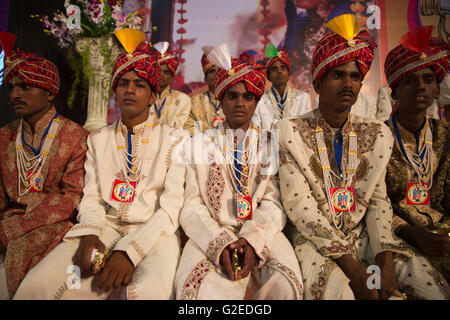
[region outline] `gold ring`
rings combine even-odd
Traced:
[[[402,293],[403,299],[403,300],[407,300],[407,296],[406,293]]]

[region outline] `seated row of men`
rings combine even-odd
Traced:
[[[18,49],[7,58],[5,74],[11,104],[21,118],[0,130],[0,299],[385,299],[448,299],[450,239],[448,221],[450,174],[450,145],[448,126],[427,116],[427,110],[439,94],[439,84],[447,74],[449,66],[448,43],[433,38],[421,53],[401,44],[389,52],[385,65],[386,78],[399,107],[386,124],[350,113],[372,62],[376,45],[366,31],[356,31],[351,38],[334,32],[323,37],[314,51],[312,70],[314,87],[320,98],[318,108],[298,116],[286,114],[283,106],[289,98],[299,110],[303,106],[301,94],[290,96],[291,88],[285,87],[283,92],[270,90],[276,103],[266,101],[265,112],[273,112],[274,130],[263,130],[253,120],[257,104],[265,94],[266,72],[263,65],[231,57],[223,45],[208,51],[204,62],[216,65],[214,93],[205,93],[214,108],[212,117],[193,102],[191,114],[200,111],[202,124],[215,129],[191,138],[176,121],[178,112],[164,107],[167,96],[155,106],[164,78],[164,54],[157,53],[144,41],[132,52],[121,54],[116,60],[111,82],[121,114],[119,120],[90,134],[55,110],[53,102],[60,86],[57,67],[49,61]],[[288,67],[281,53],[268,61],[281,72]],[[369,286],[369,266],[379,267],[379,285]],[[182,250],[180,240],[180,229],[188,238]],[[78,212],[76,224],[71,223],[76,208]],[[184,98],[174,98],[180,106]],[[192,130],[199,122],[191,121]]]

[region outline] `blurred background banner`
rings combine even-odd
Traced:
[[[388,51],[398,44],[400,37],[408,31],[408,25],[420,23],[435,26],[434,36],[440,35],[445,39],[449,22],[445,20],[450,0],[283,0],[122,0],[124,12],[131,13],[138,10],[146,17],[146,29],[157,26],[157,31],[152,32],[149,40],[154,44],[160,41],[169,41],[171,50],[180,57],[181,62],[172,86],[190,95],[206,90],[200,61],[202,53],[201,47],[208,45],[215,46],[225,42],[229,43],[232,55],[237,57],[244,51],[251,50],[256,53],[255,60],[262,60],[265,46],[271,41],[275,46],[287,48],[291,59],[291,84],[310,93],[313,99],[315,94],[311,84],[311,60],[313,49],[320,38],[327,32],[325,24],[329,12],[336,6],[344,6],[348,11],[364,16],[367,22],[366,26],[379,45],[371,69],[364,81],[363,91],[376,95],[380,86],[385,85],[384,70],[384,60]],[[67,61],[67,50],[57,47],[57,40],[44,34],[42,26],[36,19],[31,19],[30,15],[49,15],[59,10],[64,10],[64,0],[0,0],[0,31],[8,31],[16,34],[18,38],[16,46],[28,51],[32,51],[55,62],[61,73],[61,90],[57,102],[57,106],[62,114],[81,124],[86,121],[86,106],[77,98],[72,109],[66,107],[67,96],[71,86],[73,73]],[[0,100],[1,109],[0,125],[4,125],[15,117],[7,103],[7,94],[3,88]],[[108,116],[108,124],[119,117],[112,96]],[[117,0],[107,0],[110,6],[115,5]]]

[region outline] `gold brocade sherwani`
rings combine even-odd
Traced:
[[[20,197],[18,193],[18,173],[15,143],[20,120],[15,121],[0,129],[0,239],[6,248],[5,261],[0,263],[0,293],[4,291],[2,282],[5,275],[10,298],[14,294],[25,275],[59,243],[72,225],[71,221],[82,195],[84,173],[84,161],[87,148],[86,143],[87,131],[77,124],[59,114],[60,125],[49,152],[48,157],[43,167],[44,185],[42,192],[29,192]],[[23,122],[24,141],[37,150],[43,135],[51,120],[57,112],[53,108],[36,123],[34,134],[27,122]],[[31,150],[25,146],[24,150],[30,158],[34,156]]]
[[[425,258],[401,240],[396,238],[392,231],[392,208],[387,194],[385,181],[386,167],[392,151],[393,137],[388,127],[378,120],[363,118],[350,114],[349,119],[342,128],[343,144],[342,171],[346,172],[348,165],[349,134],[352,126],[357,135],[357,169],[351,185],[355,190],[355,210],[350,213],[343,213],[343,226],[340,230],[335,227],[326,194],[321,162],[318,157],[315,136],[316,123],[323,129],[331,167],[334,172],[338,172],[333,146],[333,130],[322,116],[319,108],[300,117],[281,120],[276,126],[280,131],[280,188],[283,202],[287,215],[295,227],[287,230],[296,252],[304,278],[306,299],[339,299],[348,298],[349,280],[333,260],[345,254],[350,254],[361,263],[367,265],[375,264],[375,256],[384,251],[394,251],[395,274],[399,288],[407,293],[409,297],[436,299],[443,299],[448,294],[447,284]],[[337,187],[336,179],[333,175],[334,183]]]
[[[160,115],[159,121],[172,127],[177,128],[183,128],[183,127],[189,116],[190,111],[191,107],[191,100],[189,96],[182,92],[172,89],[168,86],[161,94],[157,94],[156,102],[150,108],[150,114],[158,120],[158,115],[155,109],[155,104],[159,110],[164,102],[164,105],[161,110]]]
[[[408,183],[418,181],[413,168],[403,155],[398,145],[395,144],[392,155],[387,167],[386,181],[388,194],[391,200],[394,214],[393,225],[393,230],[397,233],[401,227],[409,224],[415,226],[426,226],[431,227],[440,223],[450,225],[450,196],[449,192],[450,184],[450,135],[448,125],[436,119],[430,119],[431,123],[433,143],[433,152],[434,160],[432,173],[433,177],[432,185],[430,193],[430,205],[418,206],[406,205],[406,195]],[[420,130],[416,136],[407,130],[398,122],[397,123],[404,147],[410,151],[418,154],[425,144],[425,126]],[[449,282],[450,270],[450,261],[448,256],[443,258],[433,257],[430,259],[446,278]],[[428,158],[424,157],[425,166]],[[394,130],[390,124],[391,129],[394,135]]]
[[[187,121],[185,122],[184,129],[188,130],[192,137],[196,132],[204,132],[209,129],[213,128],[213,121],[215,117],[225,117],[221,108],[220,107],[218,113],[215,108],[212,104],[218,106],[220,103],[220,101],[216,100],[214,93],[209,93],[212,102],[210,102],[207,91],[202,93],[195,95],[191,98],[191,109],[189,117]],[[200,129],[197,122],[201,123],[201,131]]]

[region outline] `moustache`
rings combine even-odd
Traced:
[[[338,96],[350,95],[352,97],[356,96],[355,95],[355,93],[353,91],[349,90],[342,90],[344,91],[340,91],[338,94]]]
[[[11,105],[15,106],[16,105],[26,105],[28,104],[24,101],[19,99],[14,99],[11,103]]]

